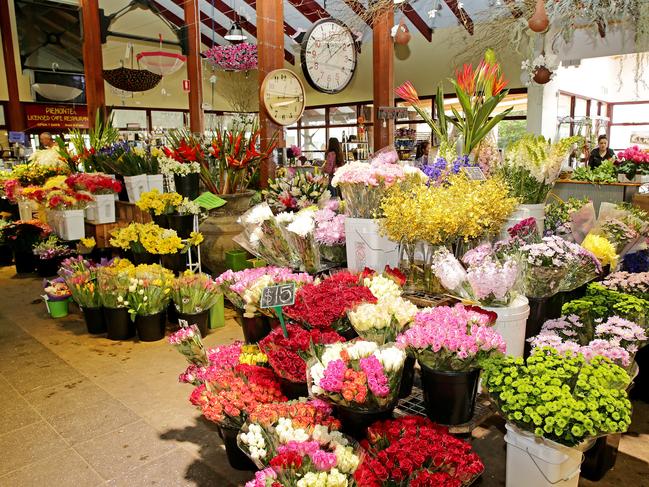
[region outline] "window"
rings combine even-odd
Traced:
[[[315,109],[306,109],[300,121],[301,126],[322,126],[326,125],[325,108],[317,108]]]
[[[632,125],[628,126],[622,125],[613,125],[610,129],[610,141],[609,146],[615,150],[623,150],[637,143],[632,141],[633,135],[642,135],[647,136],[649,133],[649,124],[644,125]]]
[[[329,125],[356,125],[357,122],[356,105],[351,106],[331,107],[329,110]]]
[[[113,124],[116,128],[125,129],[130,128],[147,130],[148,126],[146,110],[113,109],[111,112],[113,119]]]
[[[612,117],[615,124],[624,123],[649,122],[649,103],[641,103],[635,104],[615,104],[613,107],[613,113]]]
[[[151,124],[153,130],[162,129],[181,129],[185,127],[184,112],[180,111],[151,111]]]
[[[306,152],[317,151],[324,151],[326,148],[327,139],[326,128],[322,127],[320,128],[305,128],[300,130],[301,145],[303,150]]]

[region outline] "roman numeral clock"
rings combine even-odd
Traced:
[[[336,19],[328,18],[316,22],[306,34],[301,45],[301,64],[305,78],[312,87],[321,92],[329,94],[339,93],[347,87],[353,78],[357,65],[357,52],[355,38],[350,29],[342,22]]]

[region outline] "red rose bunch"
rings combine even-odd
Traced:
[[[262,404],[267,404],[286,400],[281,391],[274,372],[262,367],[241,364],[232,369],[214,370],[206,383],[195,388],[190,396],[190,402],[201,409],[204,416],[211,421],[226,427],[240,428],[250,412]]]
[[[96,173],[77,173],[66,178],[65,183],[68,186],[78,191],[86,191],[92,194],[110,194],[119,193],[123,187],[120,182],[108,176]]]
[[[303,287],[296,294],[295,305],[284,308],[285,315],[309,328],[328,329],[332,328],[341,333],[347,331],[350,327],[346,314],[346,312],[362,302],[376,303],[376,298],[369,289],[360,284],[358,275],[347,272],[340,272],[329,277],[318,284],[310,284]]]
[[[362,445],[368,453],[355,473],[355,477],[358,487],[381,487],[391,485],[406,485],[417,487],[439,486],[452,487],[460,487],[469,483],[482,473],[484,466],[477,454],[473,452],[469,444],[450,435],[447,429],[433,423],[426,418],[415,416],[408,416],[397,419],[376,423],[368,429],[368,439],[363,441]]]
[[[343,337],[334,331],[316,329],[308,330],[294,324],[287,324],[288,338],[284,337],[282,329],[277,327],[269,335],[259,342],[260,349],[268,358],[269,363],[277,375],[293,382],[306,382],[306,364],[305,359],[309,357],[311,348],[320,345],[346,341]]]

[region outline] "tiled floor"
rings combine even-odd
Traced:
[[[37,278],[16,278],[11,267],[0,269],[0,487],[82,487],[100,485],[133,487],[148,486],[179,486],[220,487],[242,485],[252,475],[233,470],[228,465],[220,439],[186,400],[191,388],[176,381],[185,364],[181,356],[164,341],[154,343],[116,342],[86,334],[84,322],[76,310],[66,318],[55,320],[48,318],[43,303],[37,301],[41,284]],[[580,481],[582,487],[603,486],[649,487],[649,405],[637,403],[632,428],[622,441],[616,467],[599,483]],[[502,422],[495,420],[474,431],[473,445],[485,462],[486,470],[479,484],[483,487],[502,487],[505,479],[505,451]],[[232,320],[226,327],[212,332],[205,340],[211,346],[241,337],[240,330]]]

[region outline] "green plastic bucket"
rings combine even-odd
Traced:
[[[210,309],[209,322],[209,328],[211,329],[220,328],[225,326],[224,305],[224,298],[222,293],[214,306]]]
[[[44,299],[47,309],[49,313],[52,318],[60,318],[68,316],[69,299],[62,300],[58,301],[51,301],[45,295]]]

